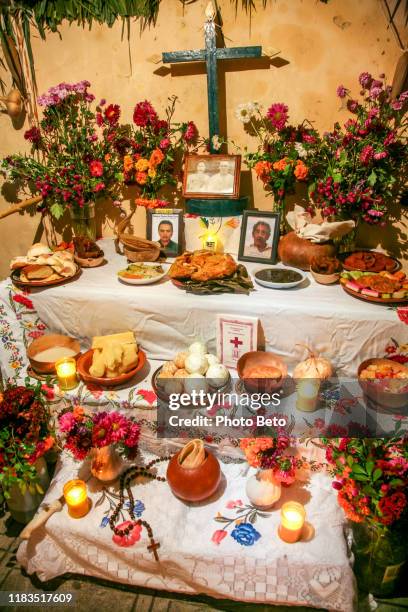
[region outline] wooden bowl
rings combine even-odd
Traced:
[[[316,272],[311,268],[310,269],[311,274],[316,281],[316,282],[320,284],[327,285],[333,284],[339,281],[340,277],[340,272],[336,273],[327,274],[323,274]]]
[[[121,385],[127,382],[138,372],[143,368],[146,362],[146,355],[144,351],[140,349],[138,351],[138,363],[136,367],[114,378],[100,377],[95,377],[89,374],[89,368],[91,367],[93,354],[93,349],[89,349],[86,353],[82,354],[78,360],[77,365],[78,373],[84,382],[107,387],[112,387]]]
[[[241,356],[237,363],[237,371],[240,379],[242,380],[247,391],[260,393],[264,392],[268,392],[279,389],[284,382],[288,374],[287,366],[281,358],[273,353],[260,351],[252,351],[246,353]],[[278,378],[249,378],[245,376],[251,368],[262,366],[274,367],[281,371],[281,376]]]
[[[392,364],[397,371],[403,371],[408,372],[408,367],[392,360],[379,358],[366,359],[361,363],[358,369],[358,379],[360,386],[365,394],[373,403],[390,410],[395,410],[408,407],[408,391],[398,392],[389,391],[381,388],[380,380],[373,382],[369,380],[360,378],[361,372],[370,365],[375,364]],[[408,390],[408,379],[406,379],[406,386]]]
[[[27,356],[34,371],[40,374],[55,374],[55,361],[47,362],[37,361],[35,357],[40,353],[48,349],[59,347],[65,347],[71,349],[74,353],[73,358],[78,359],[81,351],[79,342],[75,339],[67,336],[56,334],[46,334],[34,340],[29,346],[27,350]]]
[[[221,472],[219,463],[217,459],[213,454],[206,450],[206,457],[202,464],[196,468],[185,468],[179,463],[178,459],[181,451],[175,454],[171,459],[168,466],[166,477],[169,485],[174,495],[185,501],[192,502],[197,502],[205,500],[212,496],[218,488],[221,478]]]

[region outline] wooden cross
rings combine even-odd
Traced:
[[[153,538],[151,541],[151,544],[146,548],[150,551],[148,552],[152,552],[156,561],[159,561],[158,552],[157,554],[157,549],[160,548],[160,544],[159,542],[155,542]]]
[[[206,10],[206,15],[207,19],[204,25],[205,37],[205,49],[184,51],[166,52],[162,54],[163,63],[175,63],[205,61],[207,74],[207,88],[210,146],[210,153],[218,152],[213,148],[213,136],[219,135],[218,83],[217,70],[217,61],[227,59],[258,58],[262,56],[262,46],[253,46],[229,48],[218,48],[217,44],[216,27],[221,27],[215,23],[216,12],[211,1]]]

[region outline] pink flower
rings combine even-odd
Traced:
[[[111,438],[113,442],[118,442],[124,438],[127,432],[128,424],[128,420],[118,412],[113,412],[108,414],[107,420],[111,429]]]
[[[361,86],[366,89],[369,89],[371,85],[373,79],[371,74],[367,72],[364,72],[360,74],[359,79],[358,79]]]
[[[127,528],[130,528],[129,534],[121,535],[113,534],[112,541],[116,544],[121,547],[129,547],[133,545],[140,540],[142,528],[142,525],[138,523],[134,523],[133,521],[126,521],[117,526],[119,529],[123,530]]]
[[[399,100],[395,100],[391,102],[391,105],[392,109],[398,111],[402,109],[403,107],[403,102],[402,102]]]
[[[48,400],[53,400],[55,396],[54,388],[49,386],[45,384],[41,384],[41,389],[45,395]]]
[[[64,433],[72,430],[76,423],[76,420],[72,412],[67,412],[61,415],[58,417],[60,431]]]
[[[243,506],[243,504],[242,500],[238,499],[240,500],[232,500],[227,503],[226,506],[227,509],[234,509],[234,508]]]
[[[183,135],[185,141],[187,142],[191,142],[195,140],[198,136],[198,130],[194,122],[190,121],[187,125]]]
[[[160,149],[165,150],[169,147],[171,143],[169,138],[165,138],[161,140],[159,144]]]
[[[93,191],[97,193],[97,192],[102,191],[105,187],[105,183],[103,182],[99,182],[94,186]]]
[[[101,161],[97,160],[92,160],[89,165],[90,172],[91,176],[96,177],[101,177],[103,174],[103,165]]]
[[[373,157],[374,151],[374,149],[372,145],[366,145],[362,150],[360,154],[360,160],[363,165],[368,165]]]
[[[36,339],[44,335],[44,333],[45,332],[36,330],[28,333],[28,334],[31,338]]]
[[[388,155],[389,154],[385,151],[380,151],[375,153],[374,154],[374,159],[376,160],[380,160],[386,158]]]
[[[216,530],[213,534],[211,540],[214,543],[218,545],[220,544],[223,539],[227,536],[228,532],[225,530]]]
[[[137,393],[140,396],[151,405],[152,405],[156,402],[157,398],[157,397],[154,391],[152,390],[143,389],[139,389]]]
[[[124,444],[129,448],[135,448],[137,445],[139,440],[140,434],[140,427],[137,423],[133,423],[130,427],[124,440]]]
[[[339,85],[336,91],[338,97],[341,98],[345,98],[348,92],[347,87],[346,89],[343,85]]]
[[[281,103],[275,103],[270,106],[267,112],[267,117],[270,121],[272,125],[277,131],[281,131],[284,128],[288,118],[288,108],[285,104]]]
[[[336,490],[341,490],[343,486],[343,483],[340,481],[333,481],[332,483],[332,487]]]
[[[158,120],[157,114],[150,102],[146,100],[135,105],[133,116],[133,120],[136,125],[140,127],[145,127],[154,124]]]
[[[115,104],[111,104],[104,110],[105,117],[111,126],[116,125],[118,123],[120,115],[120,109],[119,105]]]
[[[359,105],[357,101],[355,100],[351,100],[351,99],[347,101],[347,107],[350,112],[355,113],[356,113],[359,107]]]

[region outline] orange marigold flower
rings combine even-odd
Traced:
[[[124,171],[127,172],[131,171],[133,168],[133,161],[131,156],[130,155],[126,155],[125,157],[124,155],[123,168],[124,166]]]
[[[164,157],[164,155],[160,149],[156,148],[152,153],[150,157],[149,163],[151,168],[155,168],[163,161]]]
[[[140,171],[136,173],[136,182],[140,184],[140,185],[144,185],[147,181],[147,179],[148,177],[146,172],[142,172]]]
[[[308,167],[305,165],[303,161],[299,160],[298,159],[294,172],[295,177],[300,181],[300,180],[304,180],[307,178],[309,171]]]
[[[272,164],[270,162],[264,161],[260,161],[255,164],[254,169],[257,175],[263,182],[267,182],[269,180],[269,176],[272,168]]]
[[[149,166],[149,164],[148,160],[144,158],[140,158],[135,164],[135,167],[136,171],[140,172],[144,172],[148,170]]]
[[[155,169],[154,168],[150,168],[148,171],[148,176],[151,178],[155,178],[157,173]]]
[[[287,158],[283,158],[283,159],[273,163],[273,169],[279,171],[283,170],[285,169],[288,162]]]
[[[154,209],[159,207],[159,205],[160,201],[158,199],[140,198],[136,198],[134,203],[138,206],[141,206],[147,209]]]
[[[109,161],[111,158],[111,154],[107,153],[104,157],[105,161]]]

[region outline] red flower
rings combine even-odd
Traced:
[[[41,134],[40,130],[36,127],[35,126],[28,130],[24,133],[24,138],[29,141],[33,144],[38,145],[41,140]]]
[[[90,171],[91,176],[96,177],[101,177],[103,174],[103,165],[101,161],[97,160],[92,160],[89,165]]]
[[[360,160],[363,165],[368,165],[372,158],[374,153],[374,149],[372,145],[366,145],[362,150],[360,154]]]
[[[157,398],[157,397],[154,391],[152,390],[141,389],[137,391],[139,396],[140,396],[151,405],[152,405],[156,402]]]
[[[45,384],[42,384],[41,388],[43,392],[48,400],[53,400],[55,396],[54,389],[54,388],[49,386]]]
[[[226,537],[228,532],[225,530],[216,530],[213,534],[211,540],[213,542],[218,545],[220,544],[222,540]]]
[[[126,521],[117,526],[121,530],[128,528],[130,529],[129,534],[121,535],[113,534],[112,541],[119,546],[124,547],[129,547],[133,545],[140,540],[141,535],[142,527],[139,523],[135,523],[131,521]]]
[[[12,297],[14,301],[23,305],[30,309],[34,309],[34,306],[31,300],[24,296],[20,294],[16,294]]]
[[[238,499],[240,500],[232,500],[227,503],[226,506],[227,509],[235,509],[235,508],[243,506],[243,504],[242,500]]]
[[[43,331],[39,331],[35,330],[37,331],[32,331],[28,334],[31,338],[36,339],[44,335],[44,333]]]
[[[188,123],[183,135],[185,141],[189,143],[190,142],[195,141],[198,136],[198,130],[194,122],[190,121]]]
[[[397,314],[399,318],[403,323],[408,324],[408,307],[398,307],[397,310]]]
[[[133,115],[133,120],[136,125],[140,127],[145,127],[153,124],[157,122],[158,118],[157,114],[150,102],[146,100],[137,104],[136,104]]]
[[[105,117],[111,125],[116,125],[118,122],[120,115],[120,109],[119,105],[115,104],[111,104],[104,110]]]
[[[102,191],[105,187],[105,183],[103,182],[99,182],[94,186],[93,191],[96,192]]]
[[[102,114],[98,112],[96,115],[96,122],[99,127],[101,127],[104,123],[103,117]]]

